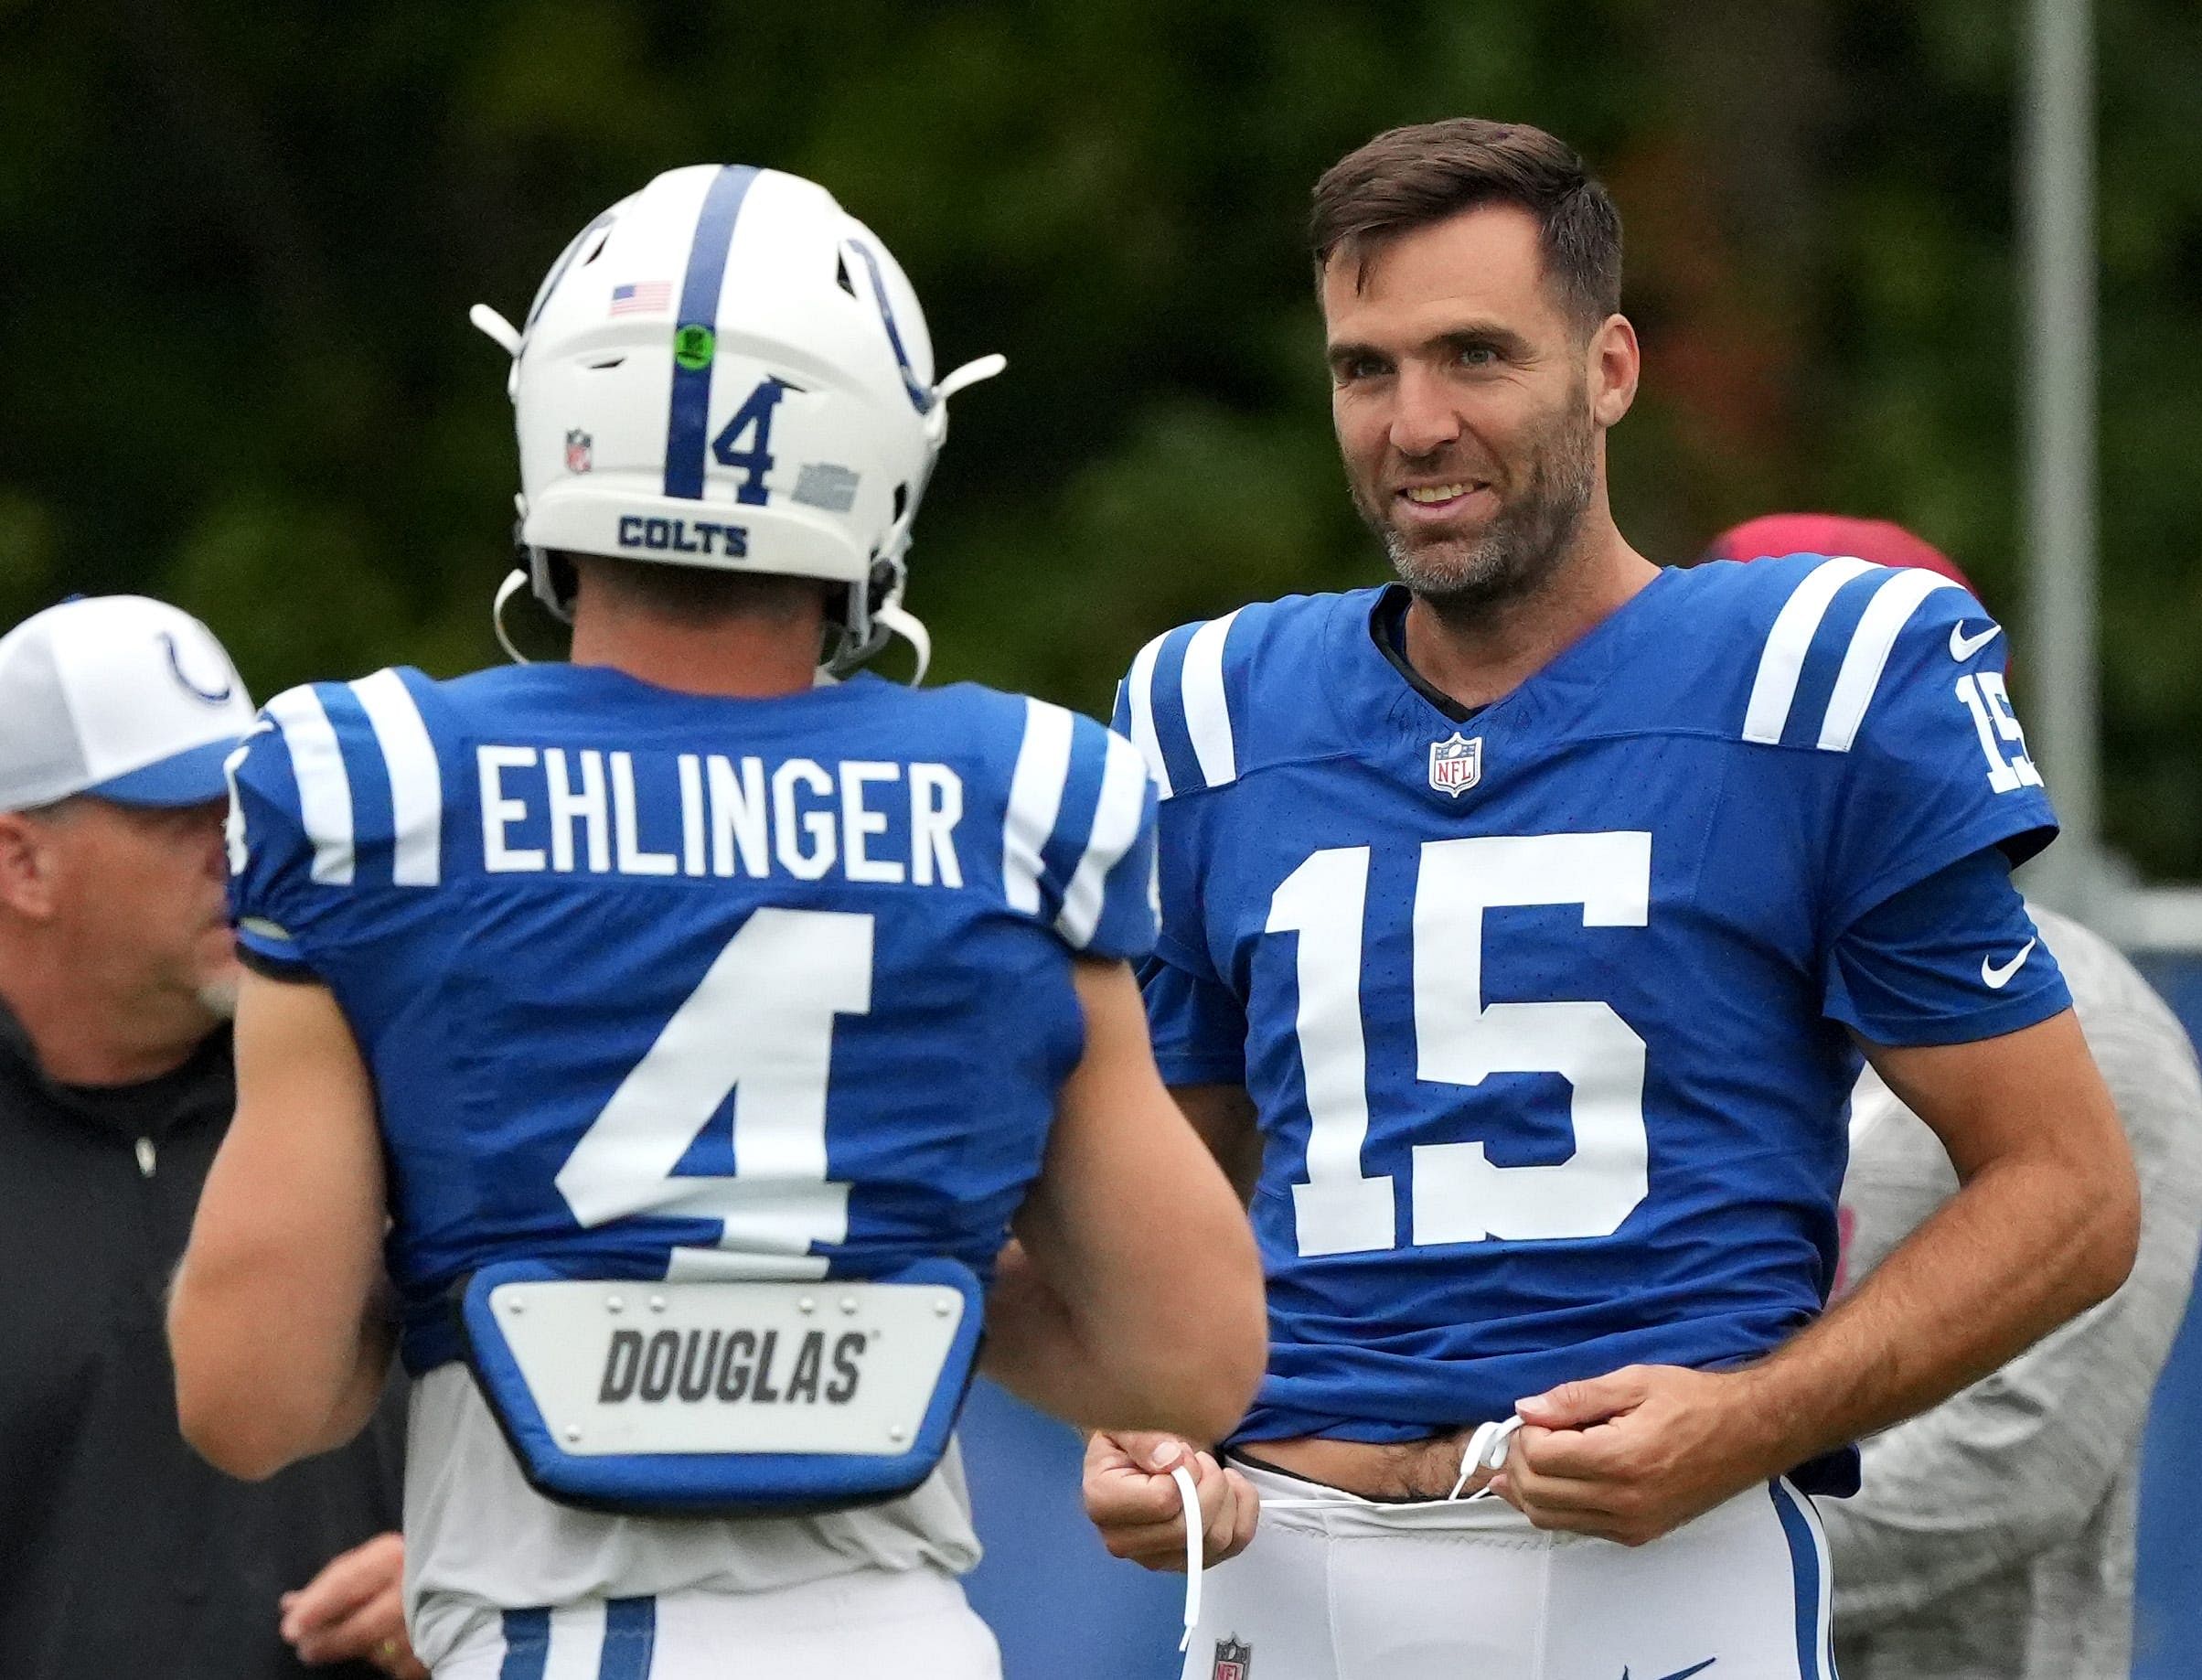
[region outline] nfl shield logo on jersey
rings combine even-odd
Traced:
[[[1249,1680],[1251,1649],[1249,1644],[1239,1642],[1234,1637],[1217,1641],[1211,1680]]]
[[[1474,787],[1481,778],[1482,738],[1464,739],[1457,730],[1448,740],[1432,744],[1429,752],[1428,781],[1432,788],[1454,797]]]

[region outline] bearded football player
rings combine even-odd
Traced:
[[[1618,531],[1608,503],[1607,441],[1636,395],[1641,350],[1620,305],[1621,225],[1571,150],[1542,131],[1464,118],[1383,134],[1335,166],[1316,187],[1312,236],[1337,434],[1353,498],[1392,563],[1393,583],[1257,604],[1152,640],[1122,684],[1117,718],[1159,778],[1161,929],[1144,987],[1163,1073],[1249,1202],[1269,1284],[1269,1367],[1251,1410],[1221,1442],[1100,1435],[1088,1450],[1087,1506],[1118,1555],[1185,1567],[1171,1468],[1198,1472],[1200,1551],[1234,1559],[1208,1582],[1187,1678],[1664,1680],[1698,1673],[1829,1680],[1827,1556],[1813,1502],[1856,1487],[1855,1439],[1944,1397],[2114,1288],[2133,1260],[2137,1207],[2132,1163],[2059,976],[2009,877],[2055,830],[2004,682],[2004,642],[1973,597],[1943,577],[1818,554],[1682,570],[1653,565]],[[1964,1188],[1832,1311],[1846,1100],[1863,1056],[1941,1139]]]

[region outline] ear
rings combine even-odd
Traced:
[[[1610,315],[1593,333],[1588,348],[1588,371],[1594,421],[1602,429],[1617,424],[1632,405],[1641,375],[1641,352],[1633,326],[1623,315]]]
[[[58,855],[51,827],[32,817],[14,812],[0,814],[0,907],[29,919],[44,921],[53,915],[57,895]]]

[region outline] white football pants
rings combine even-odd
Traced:
[[[785,1589],[743,1593],[685,1592],[646,1598],[587,1601],[550,1610],[509,1610],[466,1640],[435,1669],[436,1680],[819,1680],[831,1676],[895,1676],[897,1680],[1000,1680],[999,1656],[991,1632],[970,1609],[957,1580],[935,1570],[865,1571]]]
[[[1829,1577],[1826,1544],[1811,1501],[1783,1481],[1754,1489],[1664,1537],[1637,1549],[1587,1536],[1543,1532],[1499,1500],[1381,1504],[1239,1462],[1265,1502],[1249,1549],[1205,1577],[1203,1610],[1182,1668],[1183,1680],[1834,1680],[1829,1644]]]

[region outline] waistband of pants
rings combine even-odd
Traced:
[[[1249,1462],[1234,1453],[1228,1461],[1245,1477],[1261,1499],[1259,1523],[1335,1539],[1427,1535],[1516,1544],[1526,1542],[1565,1546],[1594,1541],[1597,1536],[1537,1528],[1514,1507],[1497,1498],[1396,1502],[1376,1501],[1323,1483]],[[1693,1521],[1691,1526],[1750,1521],[1765,1503],[1764,1484],[1756,1484]]]

